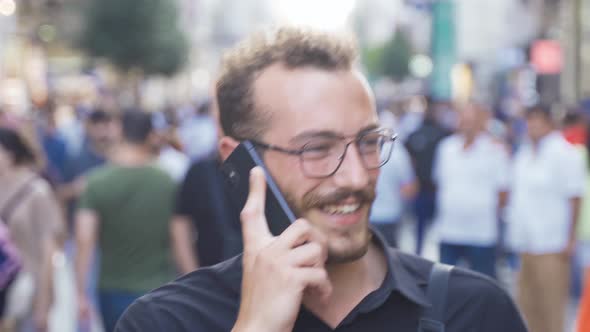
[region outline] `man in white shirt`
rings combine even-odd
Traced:
[[[459,109],[459,127],[457,133],[443,140],[437,149],[433,177],[438,189],[438,202],[435,220],[440,236],[440,260],[445,263],[455,265],[462,260],[466,261],[471,269],[495,277],[496,247],[498,240],[498,211],[505,202],[508,184],[509,163],[507,150],[505,146],[494,138],[486,130],[490,112],[482,105],[470,103]]]
[[[532,332],[555,332],[564,330],[564,310],[567,305],[570,275],[570,263],[575,244],[575,232],[580,206],[580,200],[583,195],[585,164],[579,153],[553,128],[551,114],[546,107],[536,106],[527,111],[527,122],[529,142],[520,148],[516,156],[513,169],[514,182],[509,205],[509,240],[516,251],[520,253],[521,267],[518,283],[518,302]]]

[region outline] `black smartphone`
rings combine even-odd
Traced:
[[[296,218],[264,164],[261,157],[256,150],[252,142],[246,140],[241,142],[227,159],[221,164],[221,170],[224,177],[224,181],[230,200],[240,212],[243,208],[248,198],[249,190],[250,170],[259,165],[264,171],[267,185],[265,214],[269,228],[272,234],[276,236],[282,233]]]

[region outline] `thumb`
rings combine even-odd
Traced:
[[[264,244],[268,238],[272,237],[268,227],[265,215],[266,181],[264,171],[259,167],[255,167],[250,171],[249,194],[246,203],[240,215],[242,226],[242,230],[244,241],[244,249],[251,249],[256,248]]]

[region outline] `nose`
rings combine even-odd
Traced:
[[[357,147],[354,143],[348,146],[348,151],[344,154],[342,163],[337,171],[334,175],[334,183],[340,187],[347,188],[352,190],[363,189],[369,184],[369,172],[364,165],[364,163]]]

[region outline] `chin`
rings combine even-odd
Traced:
[[[328,234],[328,257],[327,264],[339,264],[352,262],[364,257],[368,250],[372,237],[368,227],[365,226],[363,229],[353,230],[339,234]]]
[[[355,261],[363,257],[367,253],[372,236],[369,227],[368,217],[369,215],[370,205],[361,207],[357,212],[342,216],[327,214],[318,209],[314,209],[302,216],[308,220],[326,236],[328,245],[328,264],[341,264]]]

